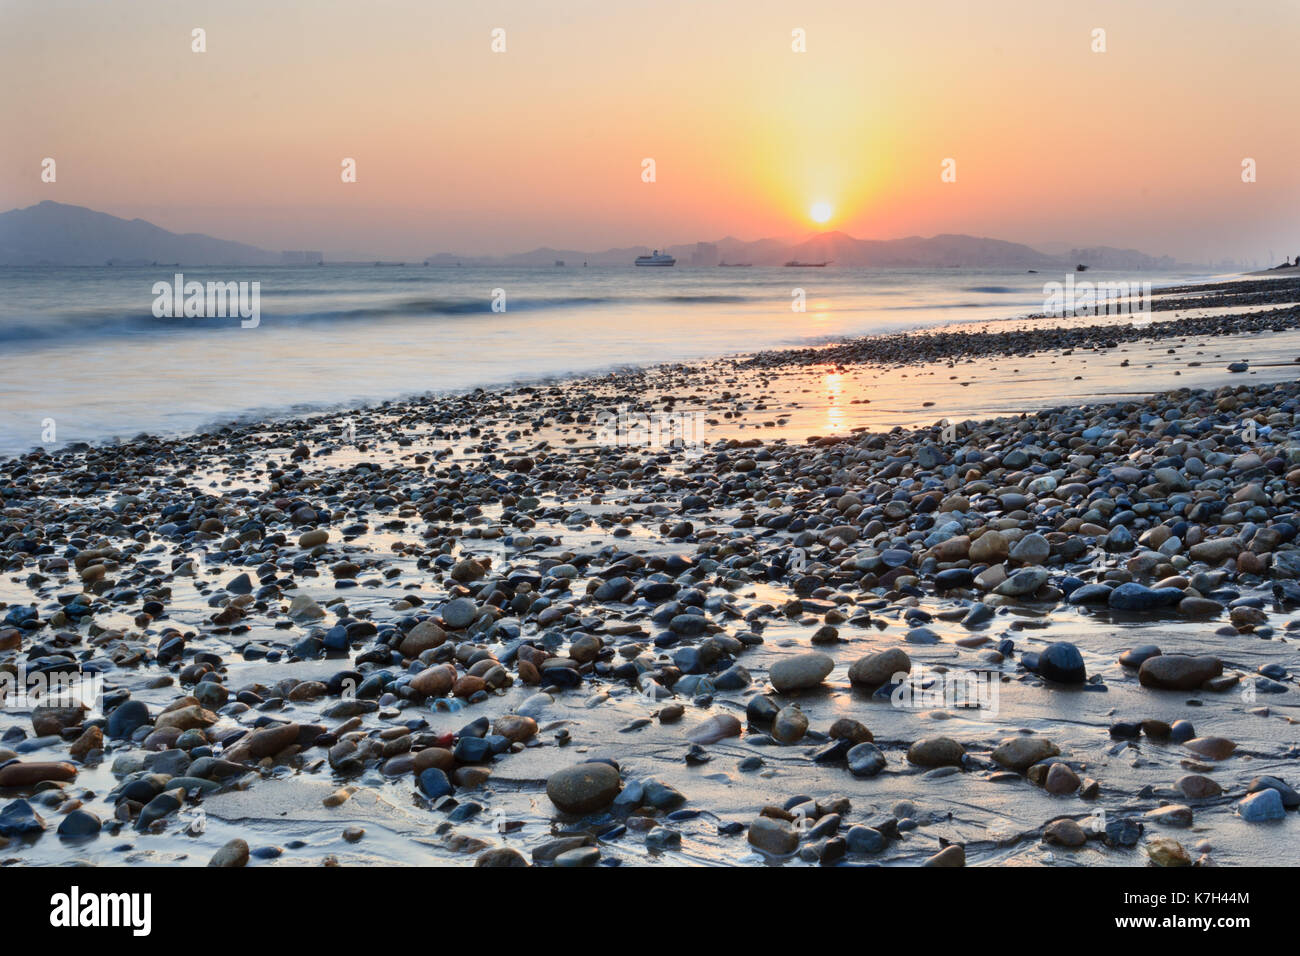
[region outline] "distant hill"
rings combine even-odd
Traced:
[[[1170,259],[1153,257],[1137,251],[1102,247],[1070,250],[1068,254],[1049,254],[1022,244],[965,235],[916,236],[889,240],[859,239],[837,230],[795,238],[767,238],[749,242],[729,236],[718,240],[668,247],[681,267],[713,267],[721,262],[779,266],[788,261],[827,262],[843,267],[1073,270],[1077,263],[1108,270],[1171,270],[1181,265]],[[175,234],[141,219],[127,220],[79,206],[48,201],[0,214],[0,265],[150,265],[210,266],[312,264],[322,261],[321,253],[305,251],[276,252],[200,234]],[[652,252],[650,247],[636,246],[592,252],[544,247],[527,252],[496,257],[479,257],[442,253],[426,258],[429,265],[448,266],[464,265],[553,267],[557,260],[568,266],[630,265],[636,256]]]
[[[124,265],[157,263],[187,265],[262,265],[280,263],[281,255],[241,243],[213,238],[202,234],[175,234],[141,219],[127,220],[79,206],[46,201],[36,205],[0,214],[0,265]]]
[[[951,234],[883,240],[858,239],[840,231],[813,234],[803,239],[764,239],[750,242],[729,237],[713,241],[666,247],[682,267],[710,267],[723,263],[779,266],[789,261],[828,262],[844,267],[905,268],[958,268],[1062,270],[1072,271],[1080,263],[1099,269],[1170,270],[1180,265],[1172,259],[1152,257],[1137,251],[1101,247],[1071,250],[1067,255],[1052,255],[1021,244],[996,239]],[[567,265],[629,265],[636,256],[652,252],[650,247],[640,246],[591,252],[545,248],[503,257],[476,257],[442,253],[427,258],[430,265],[525,266],[551,266],[559,259]]]

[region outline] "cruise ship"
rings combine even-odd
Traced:
[[[656,248],[651,255],[646,255],[638,256],[635,260],[635,266],[651,266],[666,267],[675,266],[676,259],[666,253],[661,253]]]

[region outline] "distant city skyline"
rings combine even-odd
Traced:
[[[125,18],[111,5],[71,0],[10,0],[0,10],[0,77],[14,94],[0,104],[0,211],[51,200],[278,250],[322,250],[325,256],[504,255],[544,246],[571,249],[677,244],[720,238],[804,237],[823,228],[873,240],[955,233],[1004,239],[1049,251],[1064,245],[1107,245],[1195,262],[1278,260],[1300,254],[1300,125],[1295,124],[1294,38],[1300,27],[1300,4],[1260,0],[1231,10],[1210,2],[1091,3],[1078,9],[1016,0],[983,7],[944,1],[909,10],[833,1],[809,10],[758,0],[744,9],[661,0],[654,8],[571,0],[544,8],[514,1],[456,5],[399,0],[373,9],[337,2],[199,2]],[[356,182],[342,181],[346,159],[355,160]],[[56,161],[54,182],[42,180],[45,159]]]

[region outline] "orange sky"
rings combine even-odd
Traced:
[[[868,238],[960,231],[1031,243],[1103,243],[1196,260],[1300,255],[1299,4],[1294,2],[1031,2],[820,3],[557,0],[553,3],[424,0],[217,2],[2,0],[0,15],[0,210],[52,199],[265,246],[415,257],[447,249],[470,253],[519,251],[542,244],[582,248],[805,234],[814,228],[807,211],[820,199],[836,210],[827,226]],[[58,182],[41,183],[40,162],[47,155],[58,161]],[[357,159],[358,183],[340,182],[341,158]],[[207,53],[190,52],[193,27],[207,30]],[[1240,181],[1244,157],[1257,160],[1258,182]],[[957,182],[940,182],[940,163],[955,158]],[[506,53],[491,52],[492,28],[506,30]],[[1092,29],[1105,28],[1107,52],[1092,53]],[[656,160],[657,182],[640,181],[645,157]],[[790,49],[795,28],[806,31],[807,53]]]

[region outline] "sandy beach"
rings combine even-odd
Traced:
[[[0,713],[0,854],[7,863],[608,865],[622,863],[1194,865],[1297,864],[1296,629],[1300,627],[1299,281],[1171,289],[1157,296],[1150,322],[1093,317],[997,322],[371,406],[349,411],[21,456],[0,463],[5,573],[0,585],[0,668],[12,674],[101,673],[105,714],[64,707]]]

